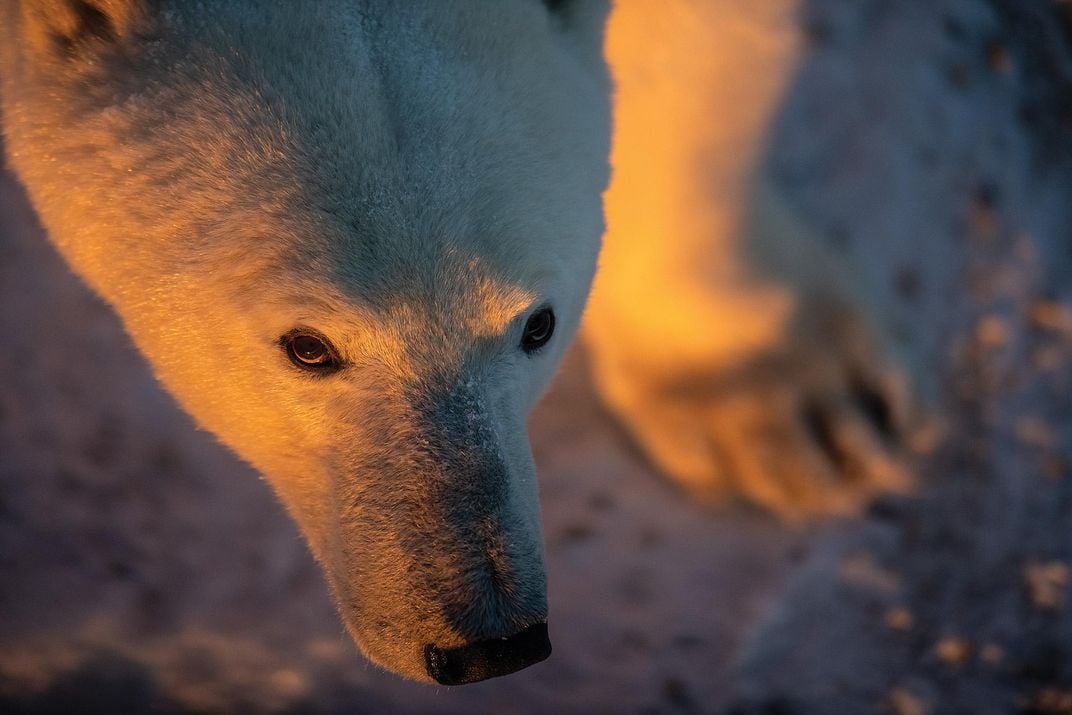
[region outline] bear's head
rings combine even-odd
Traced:
[[[348,629],[369,659],[414,679],[460,684],[510,672],[546,656],[546,590],[535,477],[525,421],[576,329],[593,273],[602,229],[601,194],[608,180],[609,84],[600,49],[607,2],[600,0],[439,1],[323,0],[308,3],[156,0],[28,0],[8,4],[1,65],[7,150],[57,246],[79,274],[113,305],[161,380],[196,419],[264,473],[299,524],[325,571]]]

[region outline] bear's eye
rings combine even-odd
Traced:
[[[339,361],[333,348],[327,340],[317,335],[305,332],[295,332],[285,336],[282,340],[283,345],[290,360],[299,367],[313,371],[330,371],[339,367]]]
[[[548,343],[554,331],[555,325],[555,316],[551,307],[545,306],[534,312],[529,318],[525,326],[521,342],[521,348],[525,353],[532,354]]]

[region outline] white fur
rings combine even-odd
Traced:
[[[600,197],[607,180],[608,87],[600,52],[604,4],[583,2],[552,13],[538,0],[401,3],[391,1],[290,3],[9,0],[1,5],[3,126],[10,162],[26,185],[54,243],[77,272],[113,305],[160,378],[197,420],[264,472],[298,522],[323,565],[351,632],[371,659],[401,674],[427,680],[422,649],[500,637],[547,617],[538,510],[525,419],[578,325],[603,230]],[[297,327],[313,328],[333,340],[347,366],[328,378],[312,378],[288,362],[279,337]],[[531,358],[518,349],[524,319],[542,303],[554,305],[559,325],[551,345]]]
[[[321,559],[350,630],[371,659],[402,674],[426,680],[421,648],[503,636],[547,616],[539,521],[525,419],[578,326],[599,251],[609,146],[609,87],[601,51],[607,3],[596,0],[413,0],[194,3],[177,0],[5,0],[0,48],[4,132],[9,156],[59,249],[78,273],[114,306],[161,379],[195,417],[267,475]],[[842,268],[760,173],[766,129],[801,51],[794,18],[800,0],[730,5],[729,0],[619,2],[609,28],[609,55],[618,82],[615,178],[607,198],[610,243],[586,328],[597,383],[605,400],[657,465],[696,494],[718,499],[737,494],[787,515],[854,508],[876,490],[906,486],[888,449],[906,422],[904,391]],[[279,337],[302,326],[332,339],[347,366],[328,378],[312,379],[287,362]],[[517,349],[525,318],[545,302],[554,306],[559,326],[551,345],[531,358]]]
[[[642,2],[618,2],[608,27],[607,52],[616,84],[613,180],[606,197],[608,235],[584,330],[601,395],[658,468],[695,495],[712,502],[738,496],[792,518],[815,513],[851,511],[877,491],[906,488],[907,481],[892,450],[909,417],[903,378],[890,361],[847,269],[788,203],[764,170],[767,136],[801,60],[800,0],[740,4],[731,0],[683,0],[658,7]],[[867,412],[887,410],[888,421]]]

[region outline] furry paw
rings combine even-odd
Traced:
[[[716,502],[734,494],[790,519],[815,513],[851,513],[877,493],[906,490],[911,482],[899,458],[910,412],[906,379],[867,337],[858,321],[838,312],[815,315],[823,325],[801,329],[785,343],[734,368],[706,374],[678,374],[667,380],[633,379],[631,389],[617,391],[626,399],[611,405],[655,465],[698,497]],[[621,385],[631,381],[623,375],[614,381]]]

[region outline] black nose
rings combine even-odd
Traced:
[[[426,646],[425,654],[428,673],[441,685],[459,685],[472,683],[512,673],[544,660],[552,653],[546,623],[538,623],[508,637],[482,641],[459,647],[443,649],[433,645]]]

